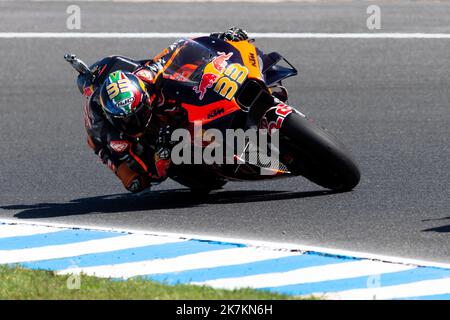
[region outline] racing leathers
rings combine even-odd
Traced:
[[[139,192],[166,179],[170,163],[171,131],[174,126],[181,126],[180,121],[185,119],[183,110],[177,101],[166,99],[164,94],[163,77],[164,70],[170,63],[171,59],[183,43],[182,39],[164,50],[152,59],[137,61],[121,56],[113,56],[102,59],[90,67],[91,72],[90,76],[82,75],[78,76],[78,85],[81,92],[88,98],[84,110],[84,121],[87,134],[87,143],[99,157],[103,163],[109,167],[121,181],[126,189],[134,193]],[[144,82],[152,108],[152,117],[146,130],[141,136],[128,136],[114,127],[106,118],[100,103],[99,91],[106,77],[111,73],[118,70],[132,72]],[[211,37],[216,37],[229,41],[238,41],[248,39],[247,34],[243,30],[236,28],[231,28],[223,33],[212,33]]]
[[[150,187],[152,183],[159,183],[166,179],[168,168],[170,164],[170,125],[175,119],[174,115],[180,110],[174,101],[166,101],[160,82],[160,72],[164,66],[159,58],[156,62],[152,60],[144,61],[135,61],[119,56],[111,56],[100,61],[93,66],[93,80],[81,79],[84,94],[89,97],[85,105],[84,116],[88,144],[99,157],[117,176],[122,182],[125,188],[133,193],[138,192]],[[126,70],[133,73],[144,82],[152,108],[152,117],[146,131],[141,136],[129,136],[118,130],[106,119],[99,100],[100,87],[104,79],[108,74],[118,70]]]

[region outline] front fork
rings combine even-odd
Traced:
[[[307,117],[296,109],[288,105],[287,104],[276,99],[275,102],[276,104],[265,112],[258,125],[259,129],[267,129],[270,136],[272,130],[276,129],[281,130],[284,121],[290,114],[294,112],[304,117]]]
[[[279,158],[280,162],[288,166],[294,161],[294,155],[291,149],[286,142],[290,141],[290,137],[285,135],[282,130],[284,122],[291,114],[296,113],[303,117],[307,118],[305,115],[293,107],[277,99],[274,99],[275,105],[267,110],[264,114],[259,122],[258,127],[260,129],[266,129],[269,136],[271,136],[274,130],[278,130],[280,143],[279,148]]]

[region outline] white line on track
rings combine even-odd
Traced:
[[[139,235],[127,235],[104,239],[93,240],[68,244],[16,250],[0,250],[0,264],[27,262],[72,257],[84,255],[88,254],[108,252],[119,250],[155,245],[185,241],[178,238],[161,237],[138,234]]]
[[[289,2],[293,3],[298,2],[296,3],[307,2],[316,2],[321,0],[76,0],[76,2],[105,2],[110,1],[114,2],[131,3],[144,3],[148,2],[153,3],[174,2],[193,3],[229,2],[233,2],[256,3],[272,3]],[[74,0],[30,0],[36,2],[74,2]],[[17,1],[15,0],[1,0],[4,1]]]
[[[111,0],[109,1],[116,2],[130,3],[137,2],[137,3],[154,2],[158,3],[165,2],[181,2],[188,3],[190,2],[197,3],[224,2],[233,2],[262,3],[266,3],[295,2],[299,3],[304,2],[316,2],[321,0]],[[30,0],[36,2],[75,2],[72,0]],[[108,0],[77,0],[77,2],[107,2]],[[2,0],[5,1],[17,1],[15,0]]]
[[[70,268],[57,272],[60,274],[76,274],[81,273],[101,277],[123,278],[126,279],[134,276],[167,273],[206,268],[210,268],[241,264],[253,262],[280,258],[290,256],[299,255],[299,252],[277,251],[258,248],[235,248],[231,249],[216,250],[192,254],[166,259],[159,259],[128,263],[81,268]]]
[[[86,38],[107,39],[112,38],[147,39],[170,38],[189,38],[209,35],[207,33],[195,32],[185,33],[187,32],[149,33],[116,33],[94,32],[0,32],[0,39],[42,38],[46,39],[57,38]],[[252,38],[304,39],[450,39],[450,34],[444,33],[251,33],[248,35]]]
[[[217,288],[234,289],[248,287],[256,288],[275,287],[298,284],[336,280],[381,274],[408,270],[414,267],[404,265],[379,262],[367,260],[339,263],[298,269],[286,272],[269,273],[249,276],[221,279],[216,279],[203,282],[191,283],[198,285],[205,285]]]
[[[17,219],[12,219],[0,218],[0,222],[16,224],[42,226],[58,228],[74,228],[90,230],[107,231],[124,232],[136,234],[142,234],[173,238],[186,239],[199,239],[229,243],[238,243],[254,247],[262,247],[274,250],[295,250],[303,252],[315,252],[337,256],[353,257],[358,258],[417,266],[445,268],[450,269],[450,264],[446,263],[433,262],[424,260],[412,259],[401,257],[390,256],[354,251],[337,249],[315,246],[311,246],[294,243],[263,241],[235,238],[218,237],[213,235],[203,234],[186,234],[163,232],[151,231],[105,227],[101,227],[89,225],[76,225],[68,224],[33,221],[22,222]]]
[[[373,299],[384,300],[402,298],[409,298],[444,294],[448,294],[450,290],[450,278],[442,279],[422,281],[405,284],[401,285],[380,287],[376,288],[359,289],[343,291],[327,294],[326,293],[326,298],[332,299],[355,300],[368,300]]]

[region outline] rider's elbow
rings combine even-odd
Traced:
[[[116,174],[121,181],[125,189],[133,193],[137,193],[142,191],[150,187],[151,185],[148,177],[143,176],[138,174],[130,169],[126,163],[122,163],[118,168]]]

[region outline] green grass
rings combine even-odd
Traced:
[[[225,300],[240,299],[261,299],[265,300],[278,299],[292,299],[294,297],[249,289],[229,290],[220,290],[209,287],[177,284],[178,285],[167,285],[139,278],[132,279],[125,281],[113,281],[109,279],[105,279],[82,275],[80,279],[80,289],[68,289],[68,276],[58,275],[51,271],[29,270],[18,267],[0,266],[0,299],[123,299],[151,299],[174,300],[181,299],[204,300],[221,299]]]

